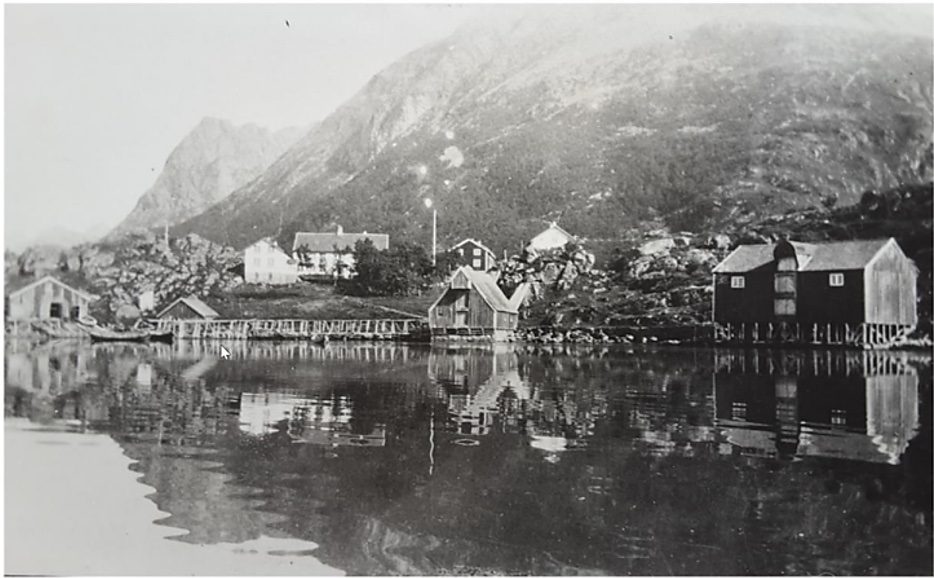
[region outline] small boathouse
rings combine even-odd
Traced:
[[[514,294],[515,300],[508,299],[490,274],[467,267],[462,267],[454,272],[444,292],[429,309],[428,314],[432,340],[471,340],[475,339],[497,341],[504,341],[513,338],[518,322],[518,309],[526,292],[518,289]]]

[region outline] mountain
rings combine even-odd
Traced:
[[[203,119],[173,150],[152,187],[144,193],[133,210],[111,233],[111,237],[137,230],[175,224],[201,212],[259,175],[266,169],[302,135],[303,129],[289,128],[274,132],[251,124],[236,126],[228,121],[209,117]]]
[[[431,196],[438,211],[439,240],[443,246],[468,236],[483,239],[494,251],[514,250],[553,219],[571,232],[594,238],[612,238],[647,223],[695,231],[714,229],[733,220],[836,202],[855,203],[863,192],[932,180],[932,38],[875,30],[865,17],[853,27],[838,7],[796,6],[790,18],[755,21],[767,8],[603,6],[541,8],[466,26],[448,38],[415,51],[376,75],[363,89],[303,137],[261,175],[197,217],[178,225],[176,233],[194,232],[237,248],[265,235],[276,234],[287,244],[295,230],[319,230],[339,222],[345,230],[389,233],[392,238],[429,243],[431,218],[422,201]]]

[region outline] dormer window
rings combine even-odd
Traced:
[[[731,276],[731,288],[736,289],[743,289],[745,286],[745,280],[744,276]]]
[[[840,287],[844,286],[844,273],[829,273],[829,285],[832,287]]]

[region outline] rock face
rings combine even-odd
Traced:
[[[443,41],[421,48],[379,73],[357,94],[307,134],[257,179],[179,228],[237,248],[281,230],[280,242],[287,243],[295,230],[317,230],[338,221],[348,230],[380,231],[404,241],[429,241],[422,197],[432,196],[439,215],[439,241],[446,244],[467,237],[480,238],[497,253],[511,249],[541,230],[541,219],[559,219],[569,233],[617,239],[637,223],[657,217],[672,231],[699,231],[738,219],[816,206],[831,194],[843,204],[855,202],[863,191],[931,180],[932,45],[929,37],[879,34],[844,28],[831,7],[802,7],[794,20],[809,26],[729,20],[715,6],[669,7],[682,17],[667,19],[658,7],[604,5],[598,7],[541,7],[516,19],[492,19],[488,26],[467,26]],[[678,30],[665,28],[677,19]]]
[[[162,171],[151,188],[144,193],[131,213],[116,228],[109,237],[168,224],[172,225],[198,214],[225,197],[263,172],[290,146],[302,135],[302,129],[292,128],[274,132],[254,125],[236,126],[225,120],[205,118],[177,145],[168,158]]]

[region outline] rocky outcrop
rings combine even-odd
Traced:
[[[29,249],[17,258],[17,275],[36,278],[49,273],[61,273],[68,280],[73,280],[99,297],[92,305],[92,315],[101,321],[109,322],[118,317],[132,316],[140,294],[147,290],[153,290],[156,308],[180,296],[191,295],[203,296],[226,291],[240,283],[241,279],[229,270],[240,262],[241,254],[233,249],[212,243],[194,234],[171,239],[167,249],[161,237],[146,232],[131,234],[115,242],[84,245],[65,250]]]

